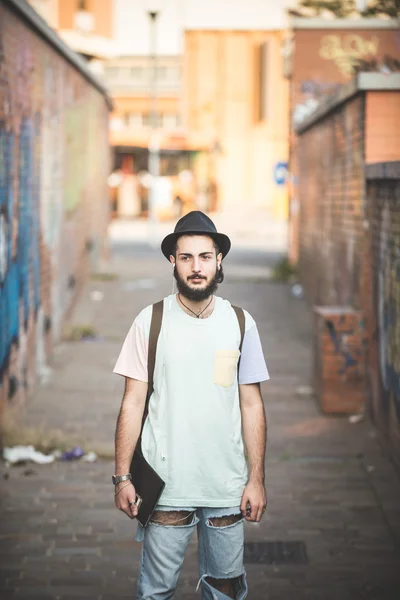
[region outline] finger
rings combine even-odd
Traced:
[[[128,505],[131,512],[134,516],[136,516],[138,512],[138,506],[137,508],[135,497],[132,497],[128,498]]]
[[[256,521],[258,512],[259,506],[260,505],[256,504],[255,505],[251,507],[251,511],[250,518],[251,521]]]
[[[248,496],[246,495],[245,497],[245,494],[242,498],[242,503],[241,501],[240,509],[242,513],[245,517],[246,514],[246,510],[248,501]]]
[[[129,518],[133,519],[135,517],[133,517],[129,508],[130,507],[117,506],[118,509],[122,512],[126,514]]]
[[[261,505],[257,511],[256,522],[260,522],[263,514],[263,510]]]

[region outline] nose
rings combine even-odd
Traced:
[[[200,272],[201,268],[200,264],[200,260],[199,257],[194,257],[193,259],[192,270],[193,272],[198,273]]]

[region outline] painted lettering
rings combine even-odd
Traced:
[[[379,40],[376,36],[372,36],[368,39],[362,36],[354,34],[349,34],[344,36],[330,35],[324,36],[321,40],[319,55],[325,60],[332,60],[336,65],[341,73],[348,77],[352,76],[359,61],[369,57],[377,55],[379,44]]]

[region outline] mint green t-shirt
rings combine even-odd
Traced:
[[[164,491],[159,501],[162,505],[182,507],[193,506],[223,507],[239,505],[248,476],[243,444],[237,370],[239,356],[240,331],[236,315],[229,302],[217,296],[213,313],[207,319],[196,319],[186,314],[179,305],[175,296],[165,297],[162,325],[158,341],[154,377],[154,390],[149,403],[149,411],[142,434],[142,448],[144,456],[166,483]],[[113,372],[147,382],[147,352],[152,310],[150,305],[138,315],[128,334]],[[246,328],[240,367],[240,383],[252,383],[269,379],[255,322],[245,310]],[[242,363],[246,372],[242,374]]]

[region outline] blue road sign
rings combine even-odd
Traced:
[[[277,185],[283,185],[287,182],[288,176],[288,163],[286,162],[281,161],[277,163],[276,164],[274,168],[274,180]]]

